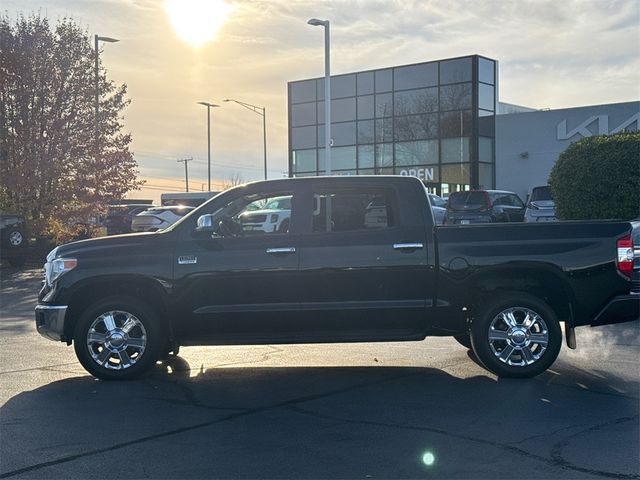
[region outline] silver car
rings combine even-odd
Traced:
[[[446,212],[446,201],[437,195],[429,193],[428,195],[432,210],[434,218],[435,224],[439,225],[444,223],[444,219]]]
[[[543,222],[556,221],[555,203],[552,197],[550,187],[548,186],[538,186],[533,188],[527,203],[524,218],[524,222]]]

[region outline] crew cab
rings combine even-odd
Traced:
[[[628,222],[570,222],[435,226],[426,191],[419,179],[398,176],[288,178],[247,184],[221,193],[161,232],[132,234],[87,240],[59,246],[48,255],[43,284],[35,314],[37,330],[46,338],[73,344],[78,358],[87,371],[103,380],[133,378],[150,369],[160,357],[177,352],[180,345],[205,345],[346,342],[417,341],[429,336],[452,336],[473,351],[487,369],[504,377],[529,377],[544,372],[555,360],[562,345],[561,321],[565,324],[568,347],[575,348],[574,327],[603,325],[638,318],[639,297],[629,293],[634,260],[631,227]],[[283,196],[290,199],[290,224],[286,231],[278,228],[247,232],[242,215]]]

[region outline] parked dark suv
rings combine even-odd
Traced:
[[[131,225],[133,216],[155,206],[150,204],[128,204],[124,205],[110,205],[106,218],[102,224],[107,228],[107,235],[121,234],[133,232],[132,231]]]
[[[6,259],[12,266],[17,267],[22,266],[26,260],[28,244],[28,237],[26,220],[22,215],[14,214],[0,214],[0,250],[2,259]]]
[[[460,224],[506,222],[522,222],[524,218],[525,206],[521,199],[514,192],[494,190],[472,190],[451,193],[449,197],[444,222],[446,224]]]

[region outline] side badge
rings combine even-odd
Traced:
[[[193,255],[187,255],[185,256],[179,256],[178,259],[178,264],[180,265],[195,264],[197,263],[197,257]]]

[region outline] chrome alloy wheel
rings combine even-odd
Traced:
[[[504,310],[494,317],[490,325],[488,335],[489,344],[494,355],[503,363],[513,366],[525,366],[532,365],[541,358],[547,348],[549,341],[549,334],[547,326],[542,317],[531,309],[523,307],[514,307]]]
[[[86,340],[88,350],[95,362],[104,368],[116,370],[126,369],[134,365],[141,359],[147,344],[147,333],[141,321],[130,312],[116,310],[103,313],[93,321],[88,331]]]

